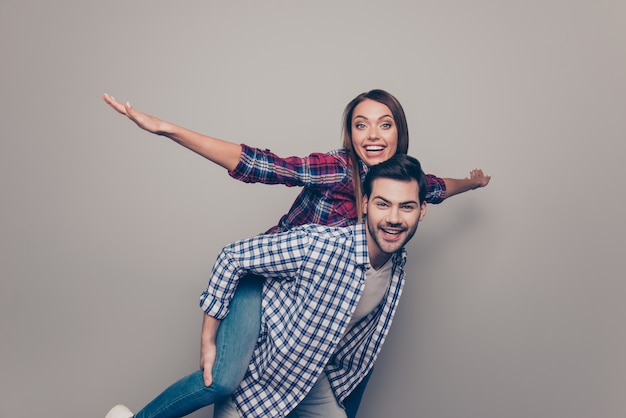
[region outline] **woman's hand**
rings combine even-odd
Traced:
[[[468,191],[487,186],[492,176],[485,175],[481,169],[474,169],[470,171],[470,176],[463,179],[443,178],[446,186],[446,199],[452,196]]]
[[[105,93],[103,96],[104,101],[111,107],[119,113],[127,117],[142,129],[155,134],[163,134],[165,122],[153,116],[144,113],[132,108],[129,102],[122,104],[113,97]]]
[[[473,169],[470,173],[470,179],[474,182],[475,186],[472,188],[474,189],[487,186],[491,178],[491,176],[489,176],[485,175],[481,169]]]

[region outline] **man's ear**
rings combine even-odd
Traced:
[[[422,221],[425,216],[426,212],[426,206],[427,206],[426,202],[422,202],[420,206],[420,214],[419,221]]]
[[[367,210],[368,196],[366,196],[364,195],[362,199],[362,212],[363,214],[367,214]]]

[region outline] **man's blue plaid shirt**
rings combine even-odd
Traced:
[[[321,372],[325,369],[337,399],[341,402],[370,371],[388,332],[403,286],[406,255],[404,248],[392,256],[393,263],[391,285],[379,307],[356,324],[346,334],[346,329],[365,285],[365,271],[370,267],[364,222],[353,226],[340,228],[306,224],[284,233],[262,235],[237,242],[225,247],[218,257],[206,290],[202,294],[200,304],[205,313],[221,320],[228,312],[228,305],[240,278],[249,273],[267,277],[263,290],[261,333],[246,375],[234,395],[234,402],[244,417],[283,417],[300,403],[316,381]]]

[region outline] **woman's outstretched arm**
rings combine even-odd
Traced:
[[[487,186],[490,180],[491,176],[485,175],[481,169],[472,169],[468,178],[461,179],[443,178],[446,186],[446,198],[471,190]]]
[[[234,170],[239,162],[241,154],[241,147],[240,145],[198,133],[139,111],[131,107],[130,103],[121,104],[114,97],[104,94],[103,98],[106,103],[119,113],[127,117],[142,129],[154,134],[166,137],[219,165],[230,171]]]

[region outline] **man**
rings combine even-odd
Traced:
[[[418,160],[405,155],[399,155],[371,168],[364,182],[362,203],[366,221],[351,227],[335,228],[313,225],[306,225],[281,234],[260,236],[237,242],[224,248],[218,257],[207,288],[202,295],[200,304],[205,313],[202,334],[201,362],[206,373],[210,374],[215,354],[215,337],[219,322],[228,312],[228,304],[240,278],[249,272],[265,277],[261,333],[246,375],[234,395],[215,406],[214,417],[282,417],[290,413],[323,417],[346,417],[341,402],[370,371],[388,332],[404,282],[405,245],[412,237],[425,214],[426,181]]]

